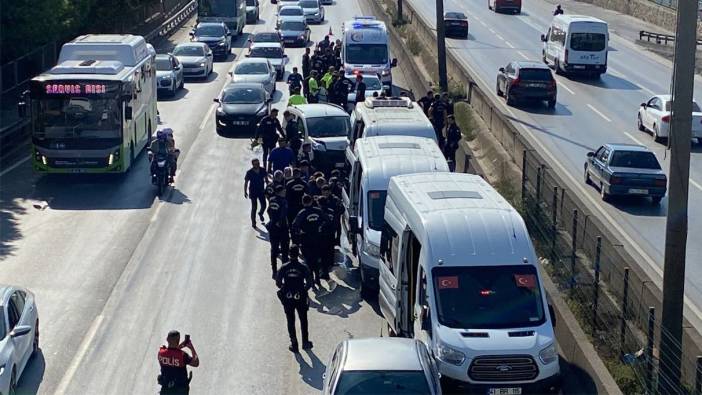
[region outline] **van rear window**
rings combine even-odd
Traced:
[[[549,81],[553,79],[550,70],[546,69],[519,69],[519,78],[525,80]]]
[[[577,51],[603,51],[606,47],[606,38],[605,34],[599,33],[572,33],[570,40],[570,46],[572,50]]]

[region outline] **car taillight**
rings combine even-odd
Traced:
[[[569,53],[568,49],[566,47],[565,52],[564,63],[566,64],[568,63],[568,59]]]
[[[464,26],[468,26],[468,22],[466,21],[461,21],[461,25]]]
[[[669,116],[671,115],[666,115],[661,118],[662,122],[668,123],[669,122],[671,117]]]
[[[620,184],[623,182],[623,178],[621,177],[615,176],[611,176],[609,181],[610,183],[610,185]]]
[[[519,77],[518,77],[514,79],[511,84],[512,87],[515,87],[519,85],[521,81]]]
[[[660,187],[666,187],[667,185],[667,179],[663,178],[664,179],[655,179],[654,184],[655,186]]]
[[[549,82],[549,87],[550,89],[554,89],[555,91],[557,84],[555,79]]]

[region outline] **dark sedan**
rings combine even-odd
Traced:
[[[263,85],[259,83],[231,83],[224,90],[220,98],[215,98],[214,101],[218,103],[216,114],[216,125],[218,134],[223,134],[229,131],[247,131],[253,137],[257,125],[261,118],[269,114],[271,106],[271,99]]]
[[[461,12],[447,12],[444,14],[445,36],[448,37],[455,37],[468,38],[469,25],[468,20],[466,15]]]
[[[192,41],[201,42],[207,44],[215,55],[223,58],[227,58],[231,51],[231,36],[229,30],[223,22],[204,22],[203,23],[199,23],[191,33],[191,37]]]
[[[504,96],[508,105],[513,105],[519,101],[547,101],[549,108],[554,108],[556,104],[557,94],[557,84],[548,66],[540,63],[525,61],[513,61],[506,66],[500,68],[497,76],[496,89],[497,96]]]
[[[305,47],[309,41],[310,37],[310,29],[302,17],[300,20],[283,20],[278,29],[283,40],[284,46],[298,46]]]
[[[602,199],[606,201],[611,196],[636,196],[651,197],[653,204],[658,204],[666,194],[667,178],[656,157],[649,149],[644,146],[624,144],[605,144],[594,152],[588,152],[586,162],[584,166],[584,174],[585,182],[598,188]]]

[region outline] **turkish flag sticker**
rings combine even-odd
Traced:
[[[525,288],[532,289],[536,287],[536,276],[533,274],[515,274],[514,276],[516,285],[519,287],[523,287]]]
[[[439,277],[437,278],[438,286],[439,289],[458,289],[459,287],[459,283],[458,276],[445,276],[443,277]]]

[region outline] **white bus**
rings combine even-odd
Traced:
[[[391,69],[397,65],[397,59],[390,59],[389,38],[386,26],[384,22],[376,20],[374,16],[363,16],[352,19],[343,23],[342,44],[341,56],[344,70],[347,75],[361,73],[366,74],[379,75],[384,86],[388,89],[392,87],[392,76]]]
[[[50,70],[32,79],[20,105],[21,114],[31,117],[33,170],[42,173],[115,173],[127,171],[140,151],[146,147],[157,125],[157,97],[155,51],[141,36],[127,35],[83,35],[63,45],[57,65]]]
[[[558,15],[554,17],[547,33],[541,36],[543,44],[543,61],[553,67],[558,74],[562,73],[585,74],[598,76],[606,72],[607,68],[608,38],[609,38],[607,22],[592,17],[576,15]]]

